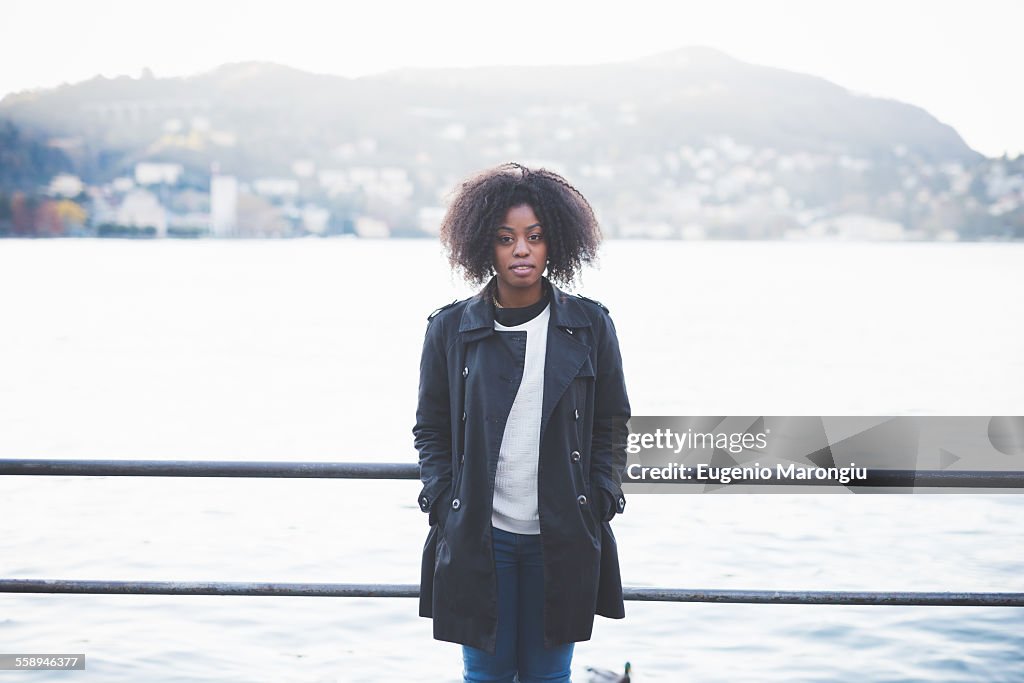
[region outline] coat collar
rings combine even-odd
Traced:
[[[459,329],[460,334],[484,330],[483,334],[477,333],[472,336],[485,336],[494,330],[494,310],[491,298],[493,289],[496,285],[496,280],[493,276],[484,288],[471,298],[464,310]],[[590,326],[591,322],[577,298],[564,292],[542,276],[543,281],[550,287],[551,295],[550,324],[555,327],[576,329]]]

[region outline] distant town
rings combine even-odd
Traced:
[[[436,236],[449,192],[471,171],[509,160],[559,171],[591,200],[606,235],[613,238],[803,240],[1007,241],[1024,239],[1024,155],[989,159],[969,148],[954,130],[915,106],[853,94],[821,79],[744,64],[715,51],[686,49],[658,58],[611,65],[527,69],[405,70],[360,79],[320,76],[266,63],[235,63],[189,79],[100,78],[52,90],[7,95],[0,103],[0,237],[275,238],[350,236],[372,238]],[[525,104],[517,98],[515,84],[528,84],[533,99]],[[587,83],[567,93],[566,83]]]
[[[311,178],[311,164],[296,161],[293,177],[266,177],[242,183],[237,177],[212,171],[206,189],[181,184],[184,167],[176,163],[141,162],[135,165],[133,175],[121,176],[99,186],[89,186],[73,174],[54,175],[43,198],[30,203],[23,194],[16,193],[7,200],[11,235],[119,237],[292,237],[348,234],[375,238],[390,237],[388,223],[368,215],[356,215],[342,222],[332,222],[330,210],[302,198],[301,189]],[[345,171],[329,171],[312,180],[322,187],[356,189],[392,202],[408,198],[409,182],[403,169],[352,168]]]
[[[858,210],[858,196],[847,197],[848,207],[815,207],[793,198],[779,178],[787,173],[837,169],[854,174],[867,172],[872,162],[840,155],[834,159],[806,153],[785,155],[747,148],[725,138],[702,148],[685,147],[663,155],[659,162],[672,172],[684,166],[693,177],[686,185],[665,190],[660,215],[648,206],[646,218],[629,223],[605,220],[605,231],[618,238],[707,239],[815,239],[956,241],[969,238],[955,229],[967,211],[994,221],[1020,212],[1024,201],[1024,174],[1020,160],[994,160],[971,169],[958,162],[906,167],[900,180],[901,191],[891,191],[882,198],[895,213],[927,215],[911,227],[898,220]],[[355,166],[318,169],[313,160],[295,159],[291,174],[246,180],[211,169],[206,188],[183,182],[185,169],[181,163],[139,162],[130,174],[99,185],[88,185],[75,174],[57,173],[39,194],[0,194],[0,234],[7,236],[187,238],[277,238],[350,235],[366,238],[387,238],[397,233],[385,210],[346,210],[339,216],[330,206],[309,198],[311,194],[360,199],[357,204],[381,207],[408,206],[414,193],[414,181],[407,168]],[[444,208],[440,202],[416,209],[412,227],[406,218],[399,236],[435,236]],[[612,180],[619,171],[612,164],[584,164],[574,171],[582,179]],[[1024,224],[1007,224],[1004,239],[1024,239]],[[360,140],[352,147],[373,148],[374,140]]]

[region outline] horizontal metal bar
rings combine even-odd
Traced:
[[[290,478],[399,479],[419,479],[418,465],[402,463],[303,462],[287,461],[202,461],[180,460],[80,460],[42,459],[0,459],[0,475],[95,476],[225,477]]]
[[[1024,606],[1024,593],[938,592],[845,591],[779,591],[757,590],[702,590],[646,588],[642,589],[624,589],[624,598],[628,600],[644,601],[781,604],[882,605],[952,606]]]
[[[52,580],[15,579],[0,579],[0,592],[23,593],[137,594],[190,595],[299,596],[344,597],[418,597],[420,587],[409,584],[363,584],[243,582],[163,581]]]
[[[416,598],[419,594],[419,586],[411,584],[265,583],[240,582],[152,581],[115,581],[0,579],[0,593],[147,594],[178,595],[216,595]],[[624,599],[632,601],[783,604],[958,606],[1024,606],[1024,593],[843,591],[708,590],[702,589],[631,588],[623,588]]]
[[[419,479],[418,465],[403,463],[361,463],[337,462],[145,460],[0,459],[0,475],[221,477],[387,479]],[[1024,471],[974,471],[869,469],[866,479],[841,484],[834,480],[776,479],[735,480],[727,484],[713,484],[717,486],[774,485],[778,486],[895,487],[1010,488],[1024,488]],[[714,482],[686,480],[682,481],[656,481],[632,482],[627,479],[624,483],[636,483],[666,485],[706,485]]]

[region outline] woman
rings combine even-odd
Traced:
[[[568,681],[574,642],[591,638],[594,615],[624,618],[616,544],[608,521],[626,505],[621,489],[629,408],[616,332],[606,308],[596,301],[564,293],[551,282],[572,283],[582,264],[593,261],[601,235],[591,206],[575,188],[555,173],[506,164],[471,177],[460,186],[441,225],[441,239],[451,262],[471,282],[485,285],[477,295],[441,308],[429,315],[421,363],[415,438],[423,487],[418,500],[431,525],[423,553],[419,615],[433,618],[434,638],[463,644],[465,681]]]

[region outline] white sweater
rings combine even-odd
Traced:
[[[494,489],[492,519],[493,526],[506,531],[522,534],[540,534],[537,491],[540,430],[542,411],[545,356],[550,309],[550,303],[539,315],[521,325],[505,326],[495,321],[496,331],[525,331],[527,335],[525,361],[522,379],[506,424],[499,452]]]

